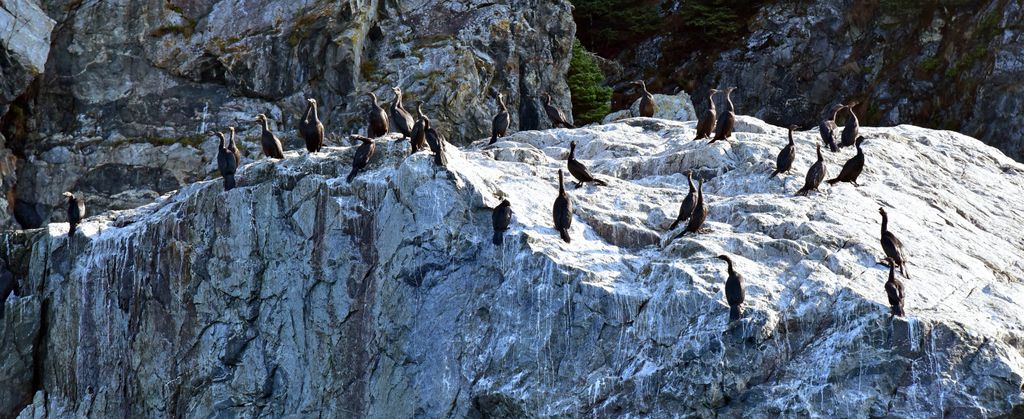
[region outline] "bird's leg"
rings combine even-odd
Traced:
[[[579,181],[575,182],[576,189],[577,188],[579,188],[583,186],[583,182]]]
[[[855,187],[859,187],[860,185],[855,181],[851,181]]]

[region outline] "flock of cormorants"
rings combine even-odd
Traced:
[[[368,91],[369,104],[367,136],[351,135],[351,139],[361,143],[355,152],[347,181],[351,182],[372,158],[375,148],[374,139],[388,134],[392,125],[411,143],[411,154],[428,149],[434,154],[434,164],[443,167],[447,165],[444,138],[430,125],[430,120],[422,110],[422,101],[417,103],[415,119],[403,106],[401,88],[393,87],[395,99],[387,111],[381,107],[375,94]],[[856,180],[864,168],[863,137],[858,135],[859,123],[852,109],[858,102],[833,106],[830,119],[821,121],[819,129],[823,143],[833,152],[838,152],[842,147],[855,146],[857,154],[844,164],[838,176],[826,182],[830,184],[847,181],[858,187]],[[736,123],[734,107],[730,96],[735,87],[709,90],[707,109],[698,121],[694,141],[711,138],[708,144],[728,140],[732,135]],[[889,270],[889,277],[885,287],[892,315],[903,316],[904,287],[894,274],[897,266],[906,277],[906,261],[900,240],[888,229],[888,216],[883,208],[878,208],[881,215],[881,243]],[[675,230],[681,222],[688,223],[672,240],[689,233],[700,233],[709,211],[703,194],[703,179],[698,179],[698,186],[693,185],[692,173],[687,171],[687,178],[689,190],[669,231]],[[217,154],[217,164],[226,191],[237,186],[234,177],[240,164],[240,152],[235,143],[235,127],[228,127],[230,138],[218,131],[214,132],[220,139]],[[324,127],[319,118],[316,99],[310,98],[303,118],[299,121],[298,130],[309,153],[320,152],[324,142]],[[558,170],[559,190],[552,207],[553,224],[562,240],[569,244],[573,210],[572,197],[565,191],[563,170]],[[716,257],[727,263],[726,299],[730,308],[730,322],[740,318],[745,295],[742,275],[734,270],[733,262],[727,254]],[[273,133],[264,114],[257,114],[254,121],[261,126],[261,149],[267,158],[284,159],[282,143]],[[512,220],[511,203],[505,198],[492,212],[493,243],[500,246]],[[577,188],[588,182],[604,187],[607,183],[595,177],[575,156],[576,141],[571,141],[566,168],[576,180]],[[804,186],[797,191],[798,196],[816,190],[827,175],[820,144],[817,144],[817,161],[807,170]],[[795,159],[794,125],[788,128],[788,142],[779,153],[770,179],[791,170]],[[511,120],[503,94],[497,93],[498,112],[494,117],[489,145],[506,135]],[[84,202],[70,192],[65,192],[68,202],[69,237],[73,235],[85,212]],[[545,93],[544,109],[553,127],[575,128],[563,111],[552,105],[550,94]],[[630,83],[641,88],[639,111],[640,117],[654,117],[656,106],[654,97],[640,80]],[[837,145],[835,118],[842,109],[849,109],[849,116]],[[719,92],[725,92],[724,112],[717,116],[714,97]]]

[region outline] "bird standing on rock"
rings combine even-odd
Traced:
[[[413,154],[428,147],[426,137],[426,125],[425,127],[427,117],[422,110],[423,101],[419,101],[416,108],[418,117],[412,129],[410,142],[411,150],[410,154]]]
[[[777,157],[777,163],[775,171],[768,177],[773,178],[779,174],[789,172],[795,159],[795,145],[793,137],[793,131],[799,127],[791,125],[788,130],[788,143],[780,152]]]
[[[857,152],[855,156],[849,159],[843,166],[838,176],[827,181],[830,185],[840,182],[849,182],[858,187],[857,179],[863,170],[865,162],[865,157],[862,148],[862,144],[866,139],[862,136],[857,138],[855,145]]]
[[[351,135],[351,139],[360,141],[363,143],[357,148],[353,158],[351,173],[347,176],[347,180],[350,184],[358,173],[367,165],[375,150],[375,145],[373,139],[357,135]]]
[[[656,110],[656,106],[653,95],[647,90],[645,82],[642,80],[637,80],[630,83],[640,87],[642,91],[639,106],[639,116],[644,117],[653,117]]]
[[[369,111],[367,115],[368,121],[368,127],[367,132],[369,137],[376,138],[386,135],[389,131],[389,121],[387,113],[379,104],[376,95],[372,92],[367,92],[364,94],[370,98],[371,104]]]
[[[892,316],[904,316],[904,297],[905,297],[903,284],[895,277],[895,265],[891,260],[888,261],[889,271],[889,276],[887,281],[884,286],[890,306]]]
[[[726,101],[725,111],[719,117],[716,125],[715,136],[709,143],[710,144],[720,140],[726,140],[732,135],[736,122],[733,104],[731,100],[731,92],[737,88],[735,87],[729,87],[725,89]]]
[[[812,190],[816,191],[825,177],[827,176],[827,170],[824,164],[823,157],[821,150],[821,144],[817,144],[816,150],[817,156],[816,162],[811,166],[806,175],[804,186],[795,195],[805,195]]]
[[[494,117],[492,123],[492,136],[488,144],[492,144],[496,143],[499,137],[504,137],[506,134],[511,121],[510,116],[505,103],[503,94],[499,92],[497,96],[498,107],[498,112]]]
[[[835,104],[831,111],[831,118],[820,122],[819,127],[819,131],[821,135],[823,143],[826,144],[831,152],[838,152],[839,150],[835,140],[835,137],[838,127],[835,121],[837,115],[839,111],[845,108],[845,105],[841,104]]]
[[[446,167],[447,165],[447,158],[444,149],[444,139],[434,128],[430,126],[430,121],[424,114],[422,118],[424,122],[423,125],[425,133],[424,137],[434,155],[434,161],[437,166]]]
[[[892,233],[888,229],[888,221],[887,212],[880,206],[879,211],[882,217],[881,228],[881,236],[880,241],[884,252],[890,262],[899,266],[902,274],[906,277],[909,278],[905,268],[906,261],[901,241]]]
[[[324,127],[318,116],[317,101],[312,98],[307,99],[308,104],[307,109],[302,120],[300,120],[299,129],[300,134],[303,138],[308,152],[311,153],[319,152],[323,146],[324,136]]]
[[[500,245],[503,244],[503,235],[505,231],[507,231],[511,222],[512,212],[509,201],[505,198],[497,207],[493,209],[492,216],[492,224],[494,231],[492,242],[496,245]]]
[[[279,159],[284,159],[281,141],[271,132],[267,117],[263,114],[258,114],[256,117],[256,122],[261,124],[261,145],[264,153],[267,157]]]
[[[720,91],[713,88],[709,90],[708,97],[708,108],[703,116],[701,116],[696,127],[696,134],[695,141],[700,139],[709,138],[716,128],[716,121],[717,115],[714,100],[714,95]]]
[[[390,121],[393,122],[396,128],[403,136],[403,138],[411,138],[412,130],[415,123],[413,117],[404,107],[402,102],[403,98],[403,94],[401,90],[397,85],[391,89],[395,95],[395,99],[390,108]]]
[[[692,172],[687,170],[688,193],[680,205],[680,209],[676,219],[670,227],[670,230],[674,230],[681,222],[686,221],[690,218],[696,205],[697,192],[692,180]]]
[[[573,124],[569,123],[564,113],[553,105],[551,95],[547,93],[545,93],[546,100],[544,105],[545,111],[554,129],[560,126],[567,128],[576,128]]]
[[[720,254],[717,258],[726,262],[727,266],[728,277],[725,284],[725,293],[728,304],[730,308],[730,322],[739,320],[742,314],[741,307],[745,300],[745,293],[743,285],[743,279],[742,275],[734,270],[733,262],[729,256]]]
[[[219,137],[219,142],[217,154],[217,160],[218,170],[222,177],[225,191],[233,189],[236,185],[234,177],[238,167],[236,157],[231,151],[228,145],[226,145],[226,138],[222,132],[218,131],[214,133]]]
[[[573,207],[569,196],[564,189],[564,183],[563,172],[560,168],[558,173],[559,179],[559,191],[553,206],[553,219],[555,228],[564,242],[569,243],[571,242],[569,233],[571,228]]]
[[[845,107],[849,112],[849,116],[845,123],[840,142],[839,147],[846,147],[855,145],[855,141],[858,136],[859,128],[859,121],[854,112],[854,107],[860,102],[854,101],[846,105]]]
[[[588,182],[603,186],[607,186],[607,184],[603,181],[594,177],[589,171],[584,164],[575,159],[575,149],[577,144],[576,141],[571,141],[570,146],[570,151],[567,163],[568,169],[571,175],[577,180],[576,185],[577,188]]]
[[[77,198],[72,192],[64,192],[63,195],[68,199],[67,216],[69,227],[68,237],[74,236],[77,227],[85,215],[85,207],[84,200]]]
[[[708,209],[705,203],[703,193],[703,179],[698,179],[697,198],[687,224],[684,230],[671,239],[674,240],[688,233],[699,233],[707,217]]]

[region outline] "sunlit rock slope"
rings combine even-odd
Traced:
[[[864,129],[867,166],[858,187],[843,183],[800,198],[793,196],[814,156],[817,132],[798,132],[795,173],[768,181],[775,155],[785,142],[785,130],[741,115],[733,140],[712,146],[692,140],[694,123],[641,118],[579,129],[519,132],[492,146],[449,147],[449,170],[435,167],[428,152],[407,157],[408,143],[382,139],[371,165],[350,184],[345,181],[354,147],[337,147],[315,157],[291,151],[283,162],[260,160],[241,169],[238,189],[225,193],[219,180],[192,184],[146,207],[88,219],[70,240],[64,223],[9,238],[5,253],[13,272],[23,272],[18,295],[6,302],[8,311],[20,306],[18,319],[39,315],[40,329],[33,348],[18,347],[32,364],[16,383],[24,414],[171,417],[317,415],[333,417],[622,417],[626,416],[761,417],[1014,417],[1024,414],[1024,295],[1021,227],[1024,222],[1024,166],[964,135],[909,126]],[[557,175],[572,139],[580,143],[576,153],[609,187],[567,187],[576,208],[570,244],[561,242],[550,224]],[[889,210],[891,230],[904,241],[908,255],[906,319],[890,319],[883,289],[888,270],[879,264],[879,206]],[[706,233],[671,241],[668,229],[686,189],[685,170],[704,180],[709,213]],[[747,302],[742,320],[729,324],[723,289],[725,265],[713,256],[731,254],[746,280]],[[503,247],[492,246],[489,208],[509,198],[515,215]],[[828,171],[834,175],[853,150],[825,154]]]

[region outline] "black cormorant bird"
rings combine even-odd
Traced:
[[[223,133],[217,131],[216,134],[220,138],[217,154],[217,160],[218,170],[222,177],[225,191],[233,189],[236,185],[234,177],[238,167],[235,157],[226,143],[226,139]]]
[[[827,170],[824,164],[823,157],[821,150],[821,144],[816,145],[817,160],[809,169],[805,178],[805,184],[795,195],[805,195],[812,190],[816,191],[821,183],[827,175]]]
[[[819,125],[819,130],[824,144],[828,147],[831,152],[838,152],[839,150],[835,140],[836,132],[838,127],[835,121],[838,112],[846,106],[842,104],[835,104],[831,111],[831,119],[822,120]]]
[[[594,177],[589,171],[584,164],[575,159],[575,149],[577,144],[576,141],[571,141],[570,146],[570,151],[567,163],[568,169],[571,175],[577,180],[576,185],[577,188],[581,186],[585,183],[590,182],[602,186],[607,186],[607,183]]]
[[[509,201],[505,198],[498,206],[493,209],[492,216],[492,224],[494,232],[492,241],[496,245],[501,245],[503,242],[503,235],[505,231],[507,231],[511,222],[512,212]]]
[[[261,123],[261,127],[262,131],[261,136],[261,145],[264,153],[267,157],[279,159],[284,159],[281,141],[271,132],[267,117],[263,114],[258,114],[256,117],[256,122]]]
[[[318,116],[317,102],[314,98],[307,99],[308,104],[307,109],[302,119],[299,124],[299,130],[301,135],[304,140],[308,152],[311,153],[319,152],[323,146],[324,136],[324,127]]]
[[[552,125],[552,128],[556,128],[562,126],[566,128],[576,128],[573,124],[569,123],[565,114],[550,103],[552,102],[551,94],[545,93],[546,100],[544,105],[545,111]]]
[[[697,195],[697,191],[692,181],[692,172],[687,170],[688,193],[680,205],[679,213],[676,219],[670,227],[670,230],[675,229],[680,222],[686,221],[690,218],[696,205]]]
[[[882,217],[881,230],[881,244],[884,252],[888,259],[900,267],[901,272],[905,277],[910,278],[905,268],[906,260],[901,241],[892,233],[888,229],[888,221],[887,212],[880,206],[879,211]]]
[[[412,130],[415,123],[413,116],[404,108],[403,102],[403,94],[401,90],[397,85],[391,89],[395,95],[395,99],[389,108],[390,114],[390,121],[394,124],[396,129],[402,134],[403,138],[411,138],[412,134]]]
[[[72,192],[64,192],[63,196],[67,197],[68,201],[67,213],[67,217],[69,225],[69,230],[68,237],[72,237],[75,233],[77,227],[85,215],[85,205],[83,199],[78,199]]]
[[[434,160],[435,164],[442,167],[446,167],[447,163],[447,158],[444,151],[445,147],[443,138],[434,128],[430,126],[430,120],[424,114],[422,117],[425,134],[424,136],[426,141],[434,155]]]
[[[735,118],[734,107],[731,98],[731,92],[737,88],[735,87],[729,87],[725,89],[726,100],[724,112],[720,115],[716,124],[715,135],[713,139],[709,143],[713,143],[719,140],[727,140],[732,134],[735,127]]]
[[[725,284],[725,293],[728,304],[730,308],[730,322],[739,320],[742,314],[741,307],[745,299],[745,295],[742,275],[734,270],[733,263],[730,257],[726,255],[720,255],[716,258],[726,261],[727,265],[728,277]]]
[[[653,95],[647,90],[645,82],[642,80],[632,81],[631,84],[639,86],[642,91],[639,106],[639,116],[644,117],[653,117],[655,113],[656,107]]]
[[[795,145],[793,137],[793,130],[799,127],[791,125],[788,130],[788,143],[780,152],[777,157],[777,163],[775,171],[770,176],[771,179],[781,173],[786,173],[791,170],[795,157]]]
[[[860,102],[854,101],[845,106],[849,112],[849,116],[846,121],[842,133],[841,140],[839,147],[855,146],[855,141],[858,136],[859,128],[859,121],[854,112],[854,107]]]
[[[367,115],[368,121],[368,136],[372,138],[377,138],[388,134],[389,130],[389,121],[387,113],[379,104],[376,95],[372,92],[366,92],[366,95],[371,99],[371,105]]]
[[[888,261],[889,271],[889,277],[884,287],[886,292],[891,309],[891,316],[904,316],[904,297],[905,297],[903,284],[895,277],[895,265],[891,260]]]
[[[510,116],[505,103],[503,94],[499,92],[497,96],[498,108],[498,113],[494,116],[492,124],[492,136],[488,144],[492,144],[496,143],[498,138],[506,135],[508,127],[510,126]]]
[[[687,233],[698,233],[702,227],[707,217],[708,209],[704,201],[703,190],[703,179],[698,179],[697,198],[687,224],[684,230],[676,235],[672,240],[678,239]]]
[[[375,150],[375,145],[372,138],[356,135],[351,135],[351,139],[361,141],[362,143],[357,149],[353,157],[352,169],[347,178],[348,183],[352,181],[361,169],[362,170],[367,165]]]
[[[227,148],[228,152],[234,157],[236,170],[240,167],[240,160],[241,156],[240,151],[237,146],[235,142],[235,127],[232,126],[228,127],[230,134],[228,141]]]
[[[423,101],[419,101],[417,104],[417,119],[413,127],[410,138],[411,150],[410,154],[413,154],[428,147],[426,139],[426,133],[425,124],[426,116],[422,110]]]
[[[857,138],[855,145],[857,152],[855,156],[849,159],[843,166],[838,176],[827,181],[831,186],[838,182],[849,182],[858,187],[857,179],[863,170],[865,162],[865,157],[862,150],[862,144],[865,139],[863,136]]]
[[[564,182],[563,171],[559,168],[559,191],[553,206],[553,217],[555,229],[558,230],[560,236],[566,243],[570,243],[570,231],[572,220],[573,207],[569,196],[564,188]]]
[[[708,97],[708,107],[705,113],[700,118],[696,127],[696,136],[694,141],[710,137],[715,130],[717,115],[714,100],[714,96],[719,90],[713,88],[709,90]]]

